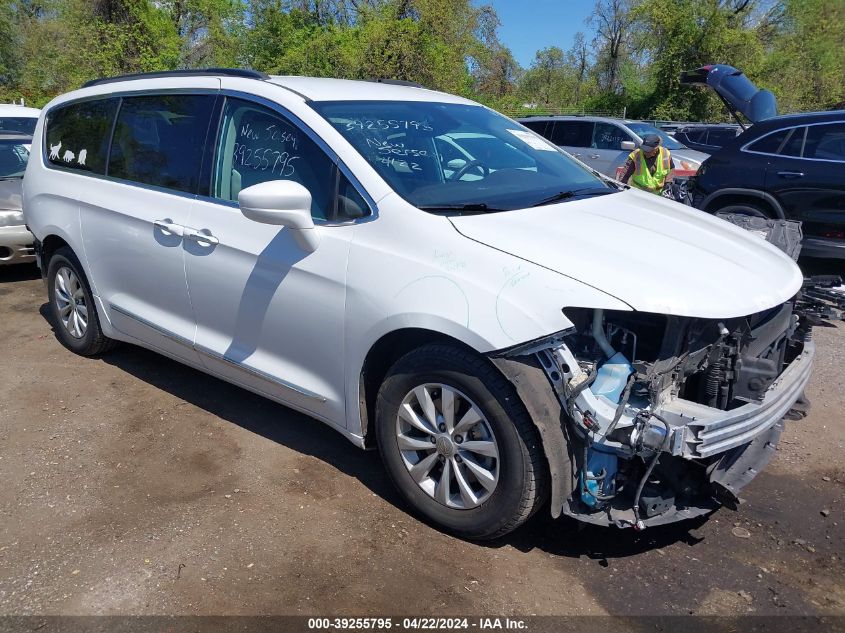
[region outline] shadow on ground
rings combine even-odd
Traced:
[[[41,279],[40,269],[33,263],[29,264],[22,264],[6,265],[0,266],[0,285],[8,283]]]

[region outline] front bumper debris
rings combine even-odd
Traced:
[[[810,378],[815,350],[814,342],[806,342],[802,352],[782,373],[766,392],[761,403],[749,403],[739,408],[726,411],[676,397],[653,408],[654,412],[664,417],[672,427],[668,453],[686,458],[702,458],[724,452],[748,442],[781,419],[801,396]],[[605,399],[596,396],[587,388],[576,397],[573,412],[576,422],[583,423],[585,411],[600,428],[607,429],[615,416],[616,407]],[[577,362],[567,349],[563,345],[552,352],[559,367],[577,367]],[[625,409],[617,427],[630,426],[639,410],[632,406]],[[563,381],[572,379],[573,375],[562,370],[556,385],[562,390]]]
[[[782,419],[801,396],[810,378],[815,348],[813,342],[806,342],[802,353],[791,363],[767,390],[761,403],[749,403],[739,408],[728,411],[723,411],[678,398],[670,401],[659,408],[659,412],[675,427],[671,445],[673,449],[672,454],[688,458],[704,458],[725,452],[748,443]]]
[[[688,519],[710,513],[723,505],[735,506],[740,491],[769,461],[782,431],[784,418],[798,416],[810,376],[815,350],[810,331],[812,323],[789,302],[757,314],[721,321],[578,309],[567,313],[574,326],[545,340],[498,354],[494,360],[516,387],[540,431],[552,475],[552,515],[562,513],[588,523],[641,528]],[[517,371],[519,361],[534,360]],[[546,382],[547,395],[541,395],[543,376]],[[541,369],[540,379],[532,374]]]

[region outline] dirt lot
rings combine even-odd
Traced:
[[[45,316],[45,290],[35,268],[0,270],[0,360],[0,614],[631,614],[845,614],[845,572],[843,561],[845,486],[845,327],[817,330],[818,360],[808,395],[815,406],[807,420],[789,423],[776,460],[744,492],[747,501],[737,513],[724,509],[706,521],[643,532],[578,528],[574,522],[541,516],[503,541],[482,546],[445,536],[411,517],[388,482],[375,453],[360,452],[339,435],[311,419],[144,350],[126,345],[99,361],[76,357],[59,345]]]

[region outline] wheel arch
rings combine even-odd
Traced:
[[[46,276],[50,259],[57,250],[63,247],[67,247],[75,253],[77,253],[70,244],[62,237],[56,234],[52,233],[46,236],[41,242],[40,251],[40,261],[43,275]]]
[[[404,355],[424,345],[435,343],[449,343],[483,356],[469,344],[443,332],[420,327],[404,327],[385,333],[371,345],[365,357],[358,376],[358,405],[361,422],[361,431],[366,448],[375,447],[374,433],[370,421],[374,419],[376,398],[379,388],[391,366]]]
[[[782,207],[775,197],[769,193],[755,189],[737,188],[726,188],[713,192],[704,199],[700,208],[709,213],[714,213],[718,208],[727,204],[735,204],[745,202],[752,202],[759,206],[768,207],[774,219],[785,219],[785,213]]]
[[[369,448],[375,446],[375,434],[370,421],[374,419],[376,395],[390,367],[402,356],[424,345],[434,343],[448,343],[472,352],[482,358],[513,386],[522,405],[526,410],[539,434],[543,449],[545,470],[551,481],[552,516],[558,517],[563,504],[572,491],[571,451],[568,439],[565,435],[565,414],[538,360],[532,355],[513,358],[481,353],[465,342],[441,332],[420,328],[401,328],[385,334],[372,345],[366,357],[359,376],[359,407],[364,445]]]

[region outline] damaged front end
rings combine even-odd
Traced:
[[[558,431],[566,438],[567,454],[563,456],[558,446],[545,446],[553,480],[552,510],[589,523],[642,528],[707,514],[722,505],[735,505],[740,490],[766,465],[773,453],[788,414],[799,415],[806,404],[803,393],[810,376],[813,354],[809,321],[796,315],[791,301],[760,313],[721,321],[635,312],[609,311],[576,308],[563,311],[574,326],[555,338],[511,353],[499,362],[525,399],[536,399],[539,368],[553,388],[560,408],[559,420],[545,405],[543,412],[532,411],[535,420],[544,413],[552,418],[538,423],[545,445],[556,440]],[[526,394],[530,381],[528,365],[536,367],[532,394]]]

